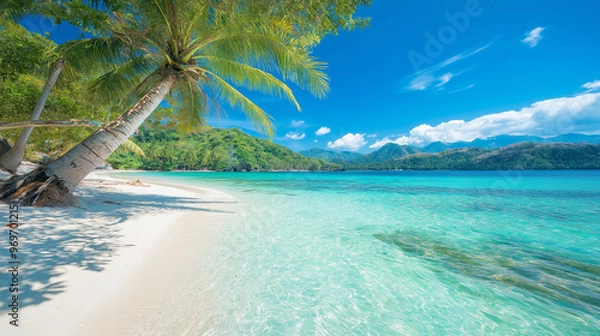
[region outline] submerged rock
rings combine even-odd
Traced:
[[[573,259],[554,253],[507,241],[494,242],[484,246],[472,246],[467,249],[416,233],[408,232],[399,232],[391,234],[377,234],[373,236],[381,241],[395,246],[401,249],[407,256],[419,258],[431,262],[435,271],[447,270],[462,275],[515,287],[539,297],[558,301],[573,307],[577,307],[586,311],[600,311],[600,286],[598,279],[600,272],[600,266]]]

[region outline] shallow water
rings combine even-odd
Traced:
[[[247,335],[340,335],[344,333],[366,335],[477,335],[488,334],[511,335],[600,335],[600,171],[552,172],[354,172],[332,173],[143,173],[141,177],[167,179],[173,182],[220,188],[237,197],[243,221],[225,229],[223,242],[214,253],[215,264],[226,265],[233,275],[219,279],[215,292],[223,299],[216,309],[214,334]]]

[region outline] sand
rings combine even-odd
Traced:
[[[79,208],[20,208],[20,241],[21,247],[19,327],[10,326],[7,311],[9,275],[6,271],[1,273],[0,292],[1,302],[0,335],[191,335],[208,334],[220,328],[214,319],[211,307],[218,302],[209,272],[210,252],[218,245],[221,229],[228,225],[234,225],[238,218],[236,200],[219,190],[151,184],[131,178],[129,182],[115,179],[108,175],[95,173],[87,178],[75,194],[81,202]],[[8,263],[8,234],[3,234],[0,239],[2,246],[0,261],[4,269]],[[0,214],[8,220],[8,206],[0,205]]]

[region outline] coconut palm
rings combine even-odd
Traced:
[[[25,153],[25,149],[29,138],[33,130],[33,127],[25,127],[20,134],[13,147],[6,153],[0,157],[0,168],[12,173],[15,173],[20,164],[23,159]],[[64,65],[64,61],[60,60],[51,73],[34,108],[34,109],[30,116],[30,121],[34,121],[38,120],[50,93],[60,74]]]
[[[57,20],[61,17],[74,19],[74,12],[80,16],[85,16],[88,20],[78,20],[80,25],[85,26],[93,24],[99,25],[102,21],[103,13],[94,9],[101,8],[105,5],[113,6],[117,6],[117,1],[113,0],[93,0],[84,5],[69,0],[55,1],[19,0],[6,0],[0,6],[0,19],[6,21],[5,25],[14,25],[27,14],[49,14]],[[0,168],[14,174],[24,157],[26,145],[33,130],[32,126],[24,127],[20,135],[11,149],[0,155]],[[52,89],[56,83],[61,72],[65,64],[63,60],[58,60],[48,78],[40,96],[29,118],[30,121],[37,121],[42,111]],[[135,151],[138,151],[130,140],[125,146]],[[95,17],[83,13],[96,13]],[[31,64],[31,66],[39,66],[39,64]]]
[[[16,199],[23,203],[36,205],[70,203],[75,200],[69,197],[81,180],[98,166],[144,122],[166,97],[176,103],[178,124],[189,131],[202,126],[209,111],[214,108],[215,102],[226,101],[234,108],[238,108],[252,120],[258,129],[269,135],[274,131],[269,115],[240,91],[237,86],[285,98],[300,109],[291,89],[283,81],[289,81],[321,98],[328,91],[328,80],[323,71],[325,65],[311,57],[309,47],[299,38],[294,25],[287,22],[280,16],[270,15],[266,12],[259,16],[247,11],[243,5],[219,8],[209,0],[160,0],[146,1],[138,0],[131,6],[138,12],[127,15],[112,14],[109,22],[110,34],[65,44],[62,50],[65,58],[75,68],[97,69],[99,76],[91,87],[98,98],[110,101],[120,99],[125,103],[137,100],[125,113],[81,142],[62,156],[46,166],[21,177],[14,177],[0,187],[0,198]]]

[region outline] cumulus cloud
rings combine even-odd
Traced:
[[[431,88],[441,89],[455,77],[462,74],[465,71],[454,72],[450,72],[444,69],[458,62],[471,57],[489,48],[494,42],[490,42],[482,47],[468,52],[460,53],[426,69],[420,71],[411,76],[407,77],[408,81],[408,86],[405,88],[410,91],[422,91]]]
[[[306,121],[300,120],[292,120],[290,124],[290,126],[295,128],[304,126],[305,122]]]
[[[377,134],[369,134],[365,137],[369,138],[373,138],[377,137]]]
[[[543,37],[542,34],[544,32],[545,28],[542,27],[538,27],[526,33],[526,37],[522,40],[522,42],[530,46],[531,48],[536,47]]]
[[[356,151],[363,147],[367,143],[364,138],[364,134],[355,133],[357,134],[348,133],[342,137],[332,142],[328,142],[328,148],[333,149],[341,150]]]
[[[600,80],[594,80],[596,81],[585,83],[587,84],[582,85],[583,88],[588,89],[588,91],[594,91],[600,89]]]
[[[441,123],[435,126],[424,124],[414,128],[406,135],[393,139],[387,137],[369,146],[375,149],[392,142],[401,145],[425,146],[433,142],[452,143],[462,141],[472,141],[476,139],[485,139],[499,135],[507,134],[512,135],[531,135],[547,137],[573,132],[592,133],[600,130],[600,93],[587,93],[576,96],[552,99],[538,102],[517,111],[512,110],[498,113],[485,115],[469,121],[459,120],[453,120]]]
[[[298,141],[304,139],[306,135],[305,133],[291,132],[290,132],[285,135],[285,139],[287,140],[291,140]]]
[[[330,133],[331,131],[332,130],[328,127],[323,126],[323,127],[320,128],[314,133],[318,136],[322,136]]]

